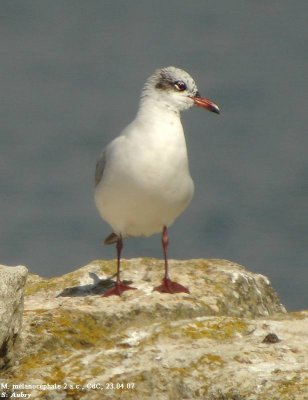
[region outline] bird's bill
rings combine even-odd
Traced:
[[[206,98],[198,97],[192,97],[193,100],[195,105],[200,107],[205,108],[210,111],[218,114],[220,113],[220,109],[219,108],[215,103],[210,100]]]

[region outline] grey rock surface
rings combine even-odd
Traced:
[[[28,271],[26,267],[22,266],[11,267],[0,265],[0,370],[11,365],[14,361],[14,355],[16,351],[16,347],[18,343],[18,339],[20,335],[22,320],[23,306],[24,290]]]
[[[307,362],[308,346],[308,312],[287,313],[266,277],[249,272],[237,264],[224,260],[200,260],[170,261],[172,278],[190,288],[190,294],[183,293],[171,295],[151,291],[159,283],[163,272],[163,261],[151,259],[123,260],[123,279],[131,282],[138,290],[125,292],[122,297],[112,297],[104,298],[100,295],[111,285],[110,276],[115,272],[115,262],[99,260],[64,276],[48,279],[30,275],[26,287],[23,336],[23,347],[20,353],[20,362],[8,371],[2,379],[15,394],[26,393],[31,395],[31,399],[156,399],[261,400],[303,400],[308,398],[308,366]],[[25,385],[18,388],[12,385]]]

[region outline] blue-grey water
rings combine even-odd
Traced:
[[[24,264],[34,273],[50,276],[68,272],[97,258],[114,258],[114,248],[102,245],[102,240],[111,230],[100,218],[93,203],[93,177],[96,160],[102,148],[134,117],[138,104],[140,91],[145,80],[157,67],[173,65],[186,69],[195,78],[201,94],[214,100],[222,108],[220,117],[197,108],[184,113],[182,118],[186,133],[191,172],[197,188],[192,204],[170,229],[170,258],[226,258],[237,262],[254,271],[267,275],[288,309],[299,309],[308,307],[308,224],[307,107],[308,103],[307,0],[287,1],[187,1],[179,0],[159,1],[45,0],[2,0],[0,6],[0,88],[0,135],[0,262],[9,265]],[[161,257],[160,238],[156,235],[150,238],[132,239],[126,242],[124,257]]]

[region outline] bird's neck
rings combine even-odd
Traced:
[[[136,118],[140,120],[146,120],[150,122],[148,123],[153,123],[154,121],[158,121],[161,123],[176,123],[174,122],[180,123],[180,114],[179,110],[168,103],[168,102],[161,99],[156,99],[155,97],[145,96],[141,100],[138,112]]]

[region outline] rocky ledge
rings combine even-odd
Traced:
[[[30,274],[25,289],[25,295],[22,340],[18,363],[2,372],[0,387],[8,397],[24,397],[30,395],[30,399],[172,399],[244,400],[303,400],[308,398],[308,312],[287,313],[266,277],[249,272],[237,264],[224,260],[191,260],[170,262],[172,278],[190,288],[190,294],[183,293],[171,295],[153,292],[153,288],[159,284],[163,273],[163,262],[153,259],[123,260],[123,279],[133,284],[138,290],[125,292],[121,297],[104,297],[100,296],[111,286],[115,265],[114,261],[95,261],[71,273],[51,279],[46,279]]]
[[[14,364],[15,354],[18,349],[21,328],[22,320],[23,306],[24,288],[28,271],[24,266],[11,267],[0,265],[0,370]]]

